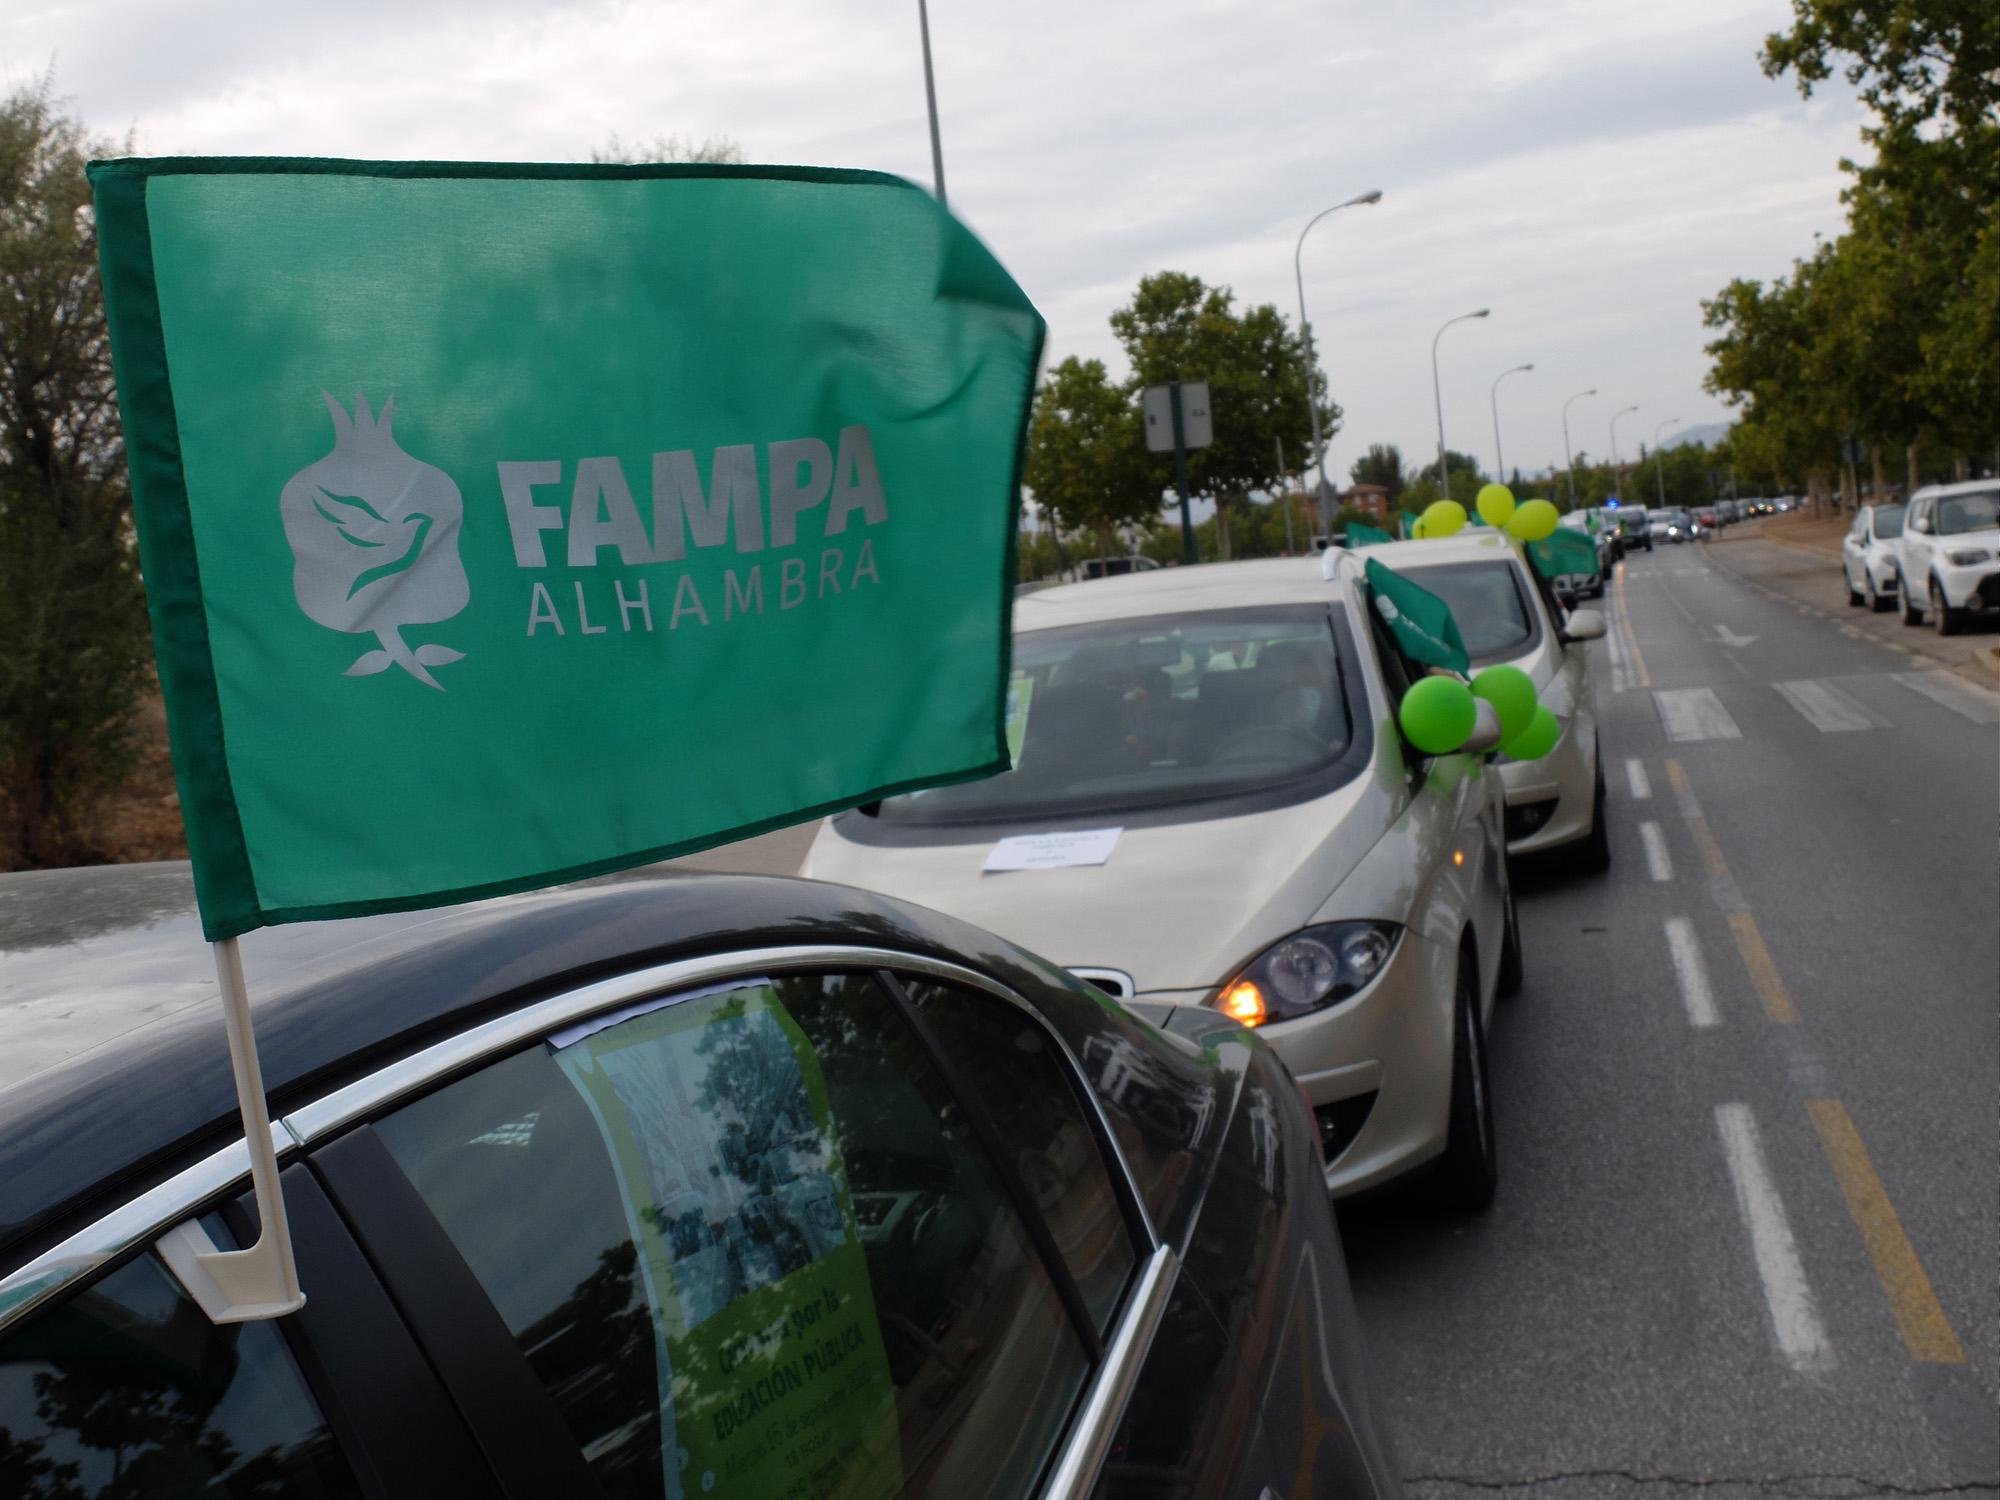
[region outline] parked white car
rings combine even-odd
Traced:
[[[1940,634],[1953,635],[1969,616],[1983,616],[2000,609],[2000,479],[1920,488],[1910,499],[1899,543],[1898,576],[1905,625],[1921,625],[1927,612]]]
[[[1548,756],[1530,762],[1501,761],[1509,851],[1518,855],[1566,848],[1579,868],[1597,872],[1609,867],[1610,847],[1603,809],[1605,795],[1588,653],[1583,644],[1605,634],[1603,617],[1591,609],[1566,613],[1515,543],[1501,533],[1467,531],[1452,537],[1376,547],[1368,553],[1446,600],[1458,624],[1474,669],[1504,663],[1518,667],[1534,679],[1540,700],[1562,724],[1562,736]]]
[[[1485,704],[1466,751],[1427,757],[1401,738],[1395,711],[1417,675],[1372,607],[1363,562],[1388,548],[1357,554],[1334,548],[1317,559],[1210,564],[1046,590],[1017,601],[1009,718],[1015,769],[994,778],[890,798],[823,824],[802,873],[917,900],[1021,942],[1119,997],[1219,1009],[1255,1026],[1296,1075],[1319,1121],[1330,1190],[1348,1194],[1432,1166],[1450,1199],[1471,1208],[1491,1200],[1496,1175],[1485,1039],[1495,995],[1520,983],[1521,954],[1505,852],[1499,781],[1477,751],[1498,743],[1499,721]]]
[[[1906,508],[1901,504],[1864,505],[1858,509],[1854,523],[1843,540],[1843,570],[1850,606],[1866,605],[1877,613],[1893,608],[1898,591],[1899,542]]]

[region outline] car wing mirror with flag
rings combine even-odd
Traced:
[[[257,1246],[220,1252],[197,1227],[161,1246],[214,1319],[274,1317],[301,1305],[236,938],[264,925],[436,906],[625,869],[902,792],[1007,770],[1004,712],[1020,455],[1045,324],[1004,268],[938,201],[903,180],[869,172],[728,166],[580,166],[177,158],[93,163],[100,255],[154,642],[204,932],[213,945],[262,1228]]]

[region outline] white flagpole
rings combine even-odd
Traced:
[[[234,937],[212,944],[240,1113],[243,1121],[259,1222],[259,1239],[245,1250],[218,1250],[196,1221],[188,1220],[160,1241],[161,1255],[214,1322],[225,1323],[275,1318],[300,1309],[306,1299],[300,1290],[238,944]]]

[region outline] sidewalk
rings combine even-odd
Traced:
[[[1824,616],[1835,629],[1871,636],[1891,649],[1953,669],[1987,688],[2000,681],[2000,622],[1968,624],[1966,634],[1945,638],[1929,627],[1919,629],[1903,626],[1899,610],[1879,615],[1849,606],[1841,566],[1841,542],[1852,523],[1851,515],[1817,519],[1789,514],[1727,528],[1704,546],[1715,563]]]

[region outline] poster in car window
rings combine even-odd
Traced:
[[[769,988],[759,985],[689,999],[622,1020],[560,1046],[556,1058],[599,1124],[618,1179],[655,1328],[663,1447],[670,1496],[864,1497],[900,1492],[899,1427],[888,1363],[823,1078],[810,1045]]]

